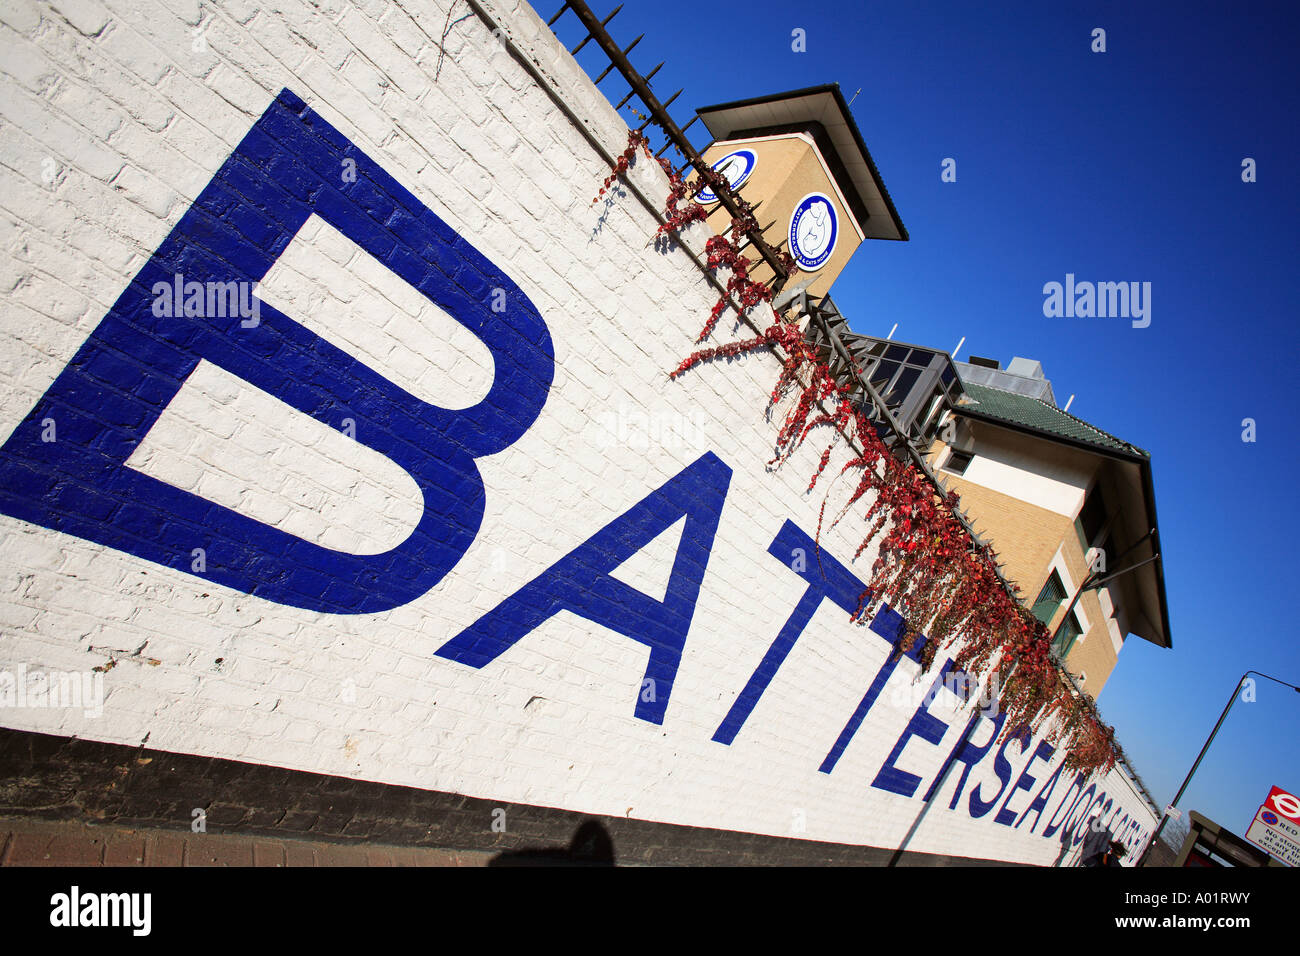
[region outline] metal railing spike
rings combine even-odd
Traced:
[[[612,61],[596,78],[594,81],[597,85],[616,67]],[[644,37],[644,33],[639,36],[627,47],[623,51],[624,56],[631,52]]]
[[[645,120],[635,131],[640,136],[651,122],[658,125],[687,162],[676,171],[679,176],[690,166],[701,172],[708,168],[703,158],[674,121],[666,108],[682,94],[680,89],[665,103],[661,103],[649,84],[649,77],[642,76],[631,63],[624,49],[612,39],[605,26],[622,5],[601,22],[584,0],[567,0],[568,6],[587,31],[588,37],[573,53],[593,37],[611,62],[629,84],[631,90],[615,108],[621,110],[634,95],[639,97],[647,112],[637,114]],[[787,278],[786,267],[782,259],[756,228],[745,233],[757,252],[782,282]],[[738,201],[728,183],[718,183],[716,190],[720,204],[734,217],[743,215]],[[649,75],[654,76],[664,64],[660,63]]]

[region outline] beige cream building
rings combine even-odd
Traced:
[[[823,297],[858,247],[867,239],[907,240],[908,236],[837,85],[829,85],[702,108],[697,112],[714,139],[703,155],[747,201],[759,205],[755,214],[769,245],[791,252],[800,270],[791,281],[806,282],[809,296]],[[730,213],[707,190],[698,198],[708,209],[710,226],[720,235],[730,224]],[[756,280],[767,281],[773,274],[764,263],[751,271]]]
[[[1097,697],[1113,670],[1130,634],[1167,648],[1171,643],[1149,453],[1058,408],[1050,385],[1037,362],[1017,357],[1004,369],[994,361],[974,358],[968,363],[955,363],[964,393],[953,406],[930,449],[930,459],[944,483],[957,492],[974,526],[992,542],[1008,578],[1020,588],[1022,599],[1057,637],[1052,648],[1089,696]]]

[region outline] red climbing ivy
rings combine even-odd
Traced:
[[[630,131],[628,145],[624,151],[616,158],[613,170],[605,179],[596,197],[592,200],[593,204],[603,198],[615,180],[623,176],[634,162],[639,148],[649,153],[648,141],[644,135],[638,131]]]
[[[894,653],[906,653],[922,638],[921,663],[928,670],[942,647],[954,646],[954,666],[970,674],[987,674],[1000,690],[998,705],[1006,714],[1004,736],[1034,730],[1055,716],[1051,739],[1068,748],[1065,769],[1107,772],[1119,755],[1112,728],[1105,725],[1091,700],[1072,689],[1049,654],[1050,634],[999,578],[996,553],[973,540],[957,517],[958,495],[941,493],[915,465],[892,454],[861,407],[856,405],[794,321],[776,314],[773,323],[753,337],[695,350],[670,373],[674,379],[703,362],[733,358],[762,348],[774,349],[783,366],[769,398],[769,409],[794,392],[798,393],[776,436],[774,464],[787,460],[817,428],[831,433],[807,488],[811,492],[827,468],[836,445],[844,439],[854,453],[835,478],[852,475],[857,482],[830,524],[831,528],[859,507],[867,529],[853,558],[878,541],[877,557],[853,620],[869,622],[886,598],[908,625]],[[696,343],[708,339],[729,304],[743,312],[772,299],[772,289],[750,278],[750,261],[741,252],[738,239],[759,227],[748,204],[737,198],[740,211],[724,234],[710,237],[705,248],[709,270],[727,269],[726,289],[711,311]],[[716,192],[727,185],[712,168],[687,183],[664,160],[658,160],[671,182],[659,236],[672,236],[708,214],[694,198],[706,184]],[[651,155],[645,136],[634,131],[597,198],[632,165],[639,150]],[[824,494],[816,534],[820,543],[830,491]],[[787,275],[795,270],[792,258],[781,253]]]
[[[656,237],[673,237],[690,224],[706,220],[709,211],[693,200],[706,185],[716,190],[727,187],[724,177],[712,169],[688,182],[663,158],[653,156],[644,133],[634,130],[629,133],[628,145],[615,161],[614,168],[603,184],[593,203],[603,197],[616,179],[624,175],[641,152],[658,163],[669,179],[670,189],[665,203],[664,220],[656,232]],[[740,215],[733,217],[729,229],[724,235],[711,237],[706,244],[707,267],[715,272],[722,267],[729,269],[726,290],[715,304],[697,342],[708,338],[733,295],[744,311],[763,301],[771,301],[772,291],[767,285],[753,280],[749,275],[750,261],[740,253],[739,237],[759,230],[749,203],[737,198]],[[787,272],[794,270],[794,260],[788,253],[780,252],[780,261]]]

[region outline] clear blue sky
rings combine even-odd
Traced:
[[[1295,375],[1300,196],[1299,8],[1296,4],[819,2],[802,8],[769,0],[630,0],[610,27],[621,42],[647,34],[631,57],[643,71],[667,59],[654,84],[662,98],[685,86],[673,114],[684,124],[695,107],[830,82],[840,83],[861,130],[912,239],[906,243],[874,242],[860,248],[831,291],[856,331],[884,336],[897,321],[896,338],[951,350],[965,336],[961,355],[1038,358],[1062,401],[1076,393],[1071,411],[1152,453],[1174,647],[1170,651],[1130,638],[1098,703],[1159,803],[1171,799],[1241,674],[1251,668],[1300,684],[1300,639],[1290,607],[1297,535]],[[1300,694],[1263,681],[1254,703],[1237,703],[1182,803],[1242,833],[1272,784],[1300,793]],[[1044,318],[1042,285],[1069,272],[1084,280],[1152,282],[1151,325],[1137,330],[1125,319]],[[571,48],[582,35],[571,12],[556,27]],[[578,58],[593,76],[605,65],[593,43]],[[615,102],[627,89],[614,73],[601,86]],[[940,182],[941,161],[957,159],[957,183]],[[1244,157],[1257,160],[1258,182],[1241,182]],[[1257,421],[1257,442],[1242,442],[1242,419]],[[1106,53],[1090,51],[1095,27],[1106,29]],[[791,51],[794,29],[805,30],[807,52]],[[603,18],[615,0],[597,0],[593,7]],[[698,147],[709,139],[698,123],[691,133]],[[537,0],[547,19],[560,1]]]

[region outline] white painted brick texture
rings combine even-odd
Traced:
[[[731,746],[710,739],[806,586],[766,551],[787,518],[812,534],[823,494],[804,491],[823,447],[812,441],[778,469],[767,466],[782,411],[764,413],[780,365],[766,352],[667,378],[689,351],[716,294],[679,248],[662,254],[648,242],[657,224],[624,188],[608,203],[590,204],[609,168],[479,17],[460,18],[440,49],[448,3],[240,2],[208,4],[122,0],[7,0],[0,8],[0,242],[5,307],[0,315],[0,441],[23,419],[281,88],[289,88],[520,285],[545,319],[555,346],[555,379],[539,418],[510,448],[477,461],[487,492],[480,533],[452,571],[420,599],[381,614],[334,615],[284,606],[12,517],[0,517],[0,667],[79,671],[108,663],[104,714],[95,720],[75,710],[0,709],[0,723],[16,728],[242,760],[490,798],[651,820],[873,846],[898,846],[923,804],[870,786],[916,706],[891,702],[917,669],[905,660],[831,774],[817,770],[889,652],[886,642],[825,601]],[[373,555],[401,543],[423,510],[411,477],[388,460],[218,368],[201,365],[133,456],[130,466],[330,548]],[[646,646],[562,611],[481,670],[434,656],[445,642],[709,450],[734,471],[664,725],[632,715],[646,660]],[[450,409],[474,404],[492,382],[492,360],[479,341],[328,225],[309,221],[261,286],[266,300],[417,397]],[[490,2],[487,11],[611,154],[623,150],[628,130],[526,3]],[[955,773],[907,845],[910,850],[1051,864],[1059,843],[949,805]],[[952,723],[938,746],[914,737],[898,762],[928,784],[965,724],[939,701],[933,712]],[[1100,785],[1148,832],[1155,820],[1117,770]],[[827,549],[847,564],[864,530],[849,519],[823,537]],[[656,202],[667,183],[643,158],[630,176]],[[672,534],[642,575],[662,588],[676,545]],[[998,790],[991,754],[966,785]],[[715,339],[748,333],[724,318]],[[1012,748],[1013,783],[1026,761]],[[871,553],[852,566],[867,578]],[[839,448],[826,476],[848,460]],[[1023,810],[1037,788],[1011,803]]]

